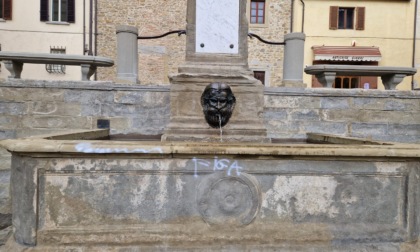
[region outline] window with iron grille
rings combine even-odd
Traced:
[[[253,24],[264,24],[265,22],[265,9],[266,1],[264,0],[251,0],[250,15],[250,23]]]
[[[355,88],[360,88],[359,81],[360,77],[356,76],[337,76],[335,79],[333,87],[334,88],[350,89]]]
[[[64,65],[50,64],[46,64],[46,70],[48,73],[59,74],[65,74],[66,66]],[[66,54],[66,48],[60,47],[50,47],[50,53],[53,54]]]

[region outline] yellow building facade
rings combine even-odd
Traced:
[[[416,46],[417,38],[416,26],[417,20],[416,1],[380,1],[376,0],[368,1],[338,1],[308,0],[304,1],[294,1],[293,12],[293,31],[306,33],[304,65],[325,64],[374,65],[382,66],[413,67],[419,68],[416,64],[419,60],[417,52],[420,48]],[[420,82],[420,74],[404,78],[403,82],[396,87],[400,90],[409,90],[417,87]],[[313,76],[305,74],[303,78],[308,87],[316,86]],[[374,84],[358,79],[358,88],[375,88]],[[385,89],[380,79],[375,77],[377,89]],[[320,48],[325,50],[320,53]],[[365,82],[371,85],[365,86]]]

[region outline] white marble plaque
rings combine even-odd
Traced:
[[[239,0],[196,0],[196,53],[218,53],[237,54],[239,45]]]

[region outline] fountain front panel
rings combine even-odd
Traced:
[[[108,137],[106,130],[92,132],[18,140],[6,140],[1,143],[13,154],[12,165],[13,224],[17,243],[27,245],[38,245],[33,249],[93,247],[97,246],[118,247],[189,249],[221,249],[224,245],[234,249],[303,248],[338,249],[376,244],[381,248],[401,246],[417,239],[419,226],[419,145],[388,144],[344,139],[348,144],[341,144],[338,138],[321,136],[321,140],[329,139],[327,144],[295,143],[264,144],[236,143],[207,143],[88,140]]]

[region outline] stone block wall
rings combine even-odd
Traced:
[[[388,141],[420,143],[420,102],[419,91],[389,91],[354,89],[345,90],[333,89],[303,89],[277,88],[267,88],[265,92],[265,119],[269,137],[278,138],[305,139],[308,132],[332,134],[344,136],[359,137],[383,141]]]
[[[110,119],[111,134],[130,134],[157,135],[162,133],[169,121],[170,112],[169,85],[146,86],[117,84],[110,82],[82,82],[15,80],[0,80],[0,139],[17,138],[76,129],[96,129],[98,119]],[[420,91],[403,91],[315,89],[277,88],[265,88],[265,123],[269,137],[301,140],[305,139],[307,132],[334,134],[344,136],[363,137],[375,140],[420,143]],[[10,169],[10,156],[4,149],[0,149],[0,213],[10,213],[9,183]]]
[[[272,87],[278,86],[282,83],[283,77],[283,64],[284,46],[280,45],[271,45],[262,43],[255,38],[248,40],[249,53],[248,64],[252,70],[261,71],[265,71],[266,76],[265,78],[266,82],[265,85]],[[284,42],[284,35],[290,32],[291,1],[280,1],[270,0],[266,2],[266,24],[262,25],[256,24],[249,24],[249,32],[259,35],[262,38],[271,42]]]
[[[20,138],[30,136],[65,131],[73,129],[96,129],[98,119],[109,119],[112,128],[111,132],[121,134],[132,133],[150,135],[162,134],[164,128],[169,121],[169,86],[140,86],[118,85],[108,82],[75,82],[20,80],[12,80],[4,81],[0,80],[0,139]],[[10,213],[9,181],[10,175],[10,154],[0,147],[0,213]]]
[[[109,57],[115,60],[117,51],[116,30],[116,25],[127,25],[137,27],[139,32],[139,36],[154,36],[163,34],[169,31],[186,29],[186,14],[187,0],[166,0],[162,1],[148,0],[137,0],[133,1],[102,1],[98,3],[98,55]],[[171,73],[177,73],[178,66],[184,62],[185,58],[185,35],[179,37],[175,34],[160,39],[146,40],[138,40],[139,66],[139,80],[141,84],[162,83],[169,83],[167,76]],[[98,69],[98,80],[115,80],[116,74],[116,67],[114,66],[111,71],[108,69]]]

